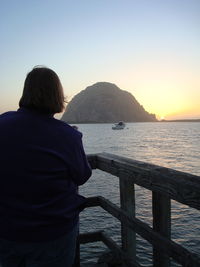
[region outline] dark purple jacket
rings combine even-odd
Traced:
[[[70,231],[77,222],[79,213],[84,203],[85,199],[77,193],[78,186],[84,184],[91,175],[91,169],[87,161],[82,142],[82,134],[64,122],[56,119],[49,115],[41,114],[37,112],[23,108],[21,108],[17,111],[9,112],[0,115],[0,238],[17,241],[49,241],[57,238]]]

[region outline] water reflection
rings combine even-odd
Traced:
[[[118,131],[113,131],[110,124],[104,124],[80,125],[79,129],[83,134],[83,139],[85,147],[87,153],[109,152],[115,154],[175,169],[200,175],[200,133],[200,123],[129,123],[126,130]],[[172,239],[192,251],[199,253],[200,245],[199,237],[200,235],[200,216],[199,212],[179,203],[172,201]],[[101,195],[109,199],[119,205],[119,183],[118,178],[97,170],[89,182],[81,188],[81,194],[88,196]],[[88,231],[92,229],[106,229],[111,236],[120,244],[120,223],[99,208],[85,210],[82,215],[81,231]],[[136,186],[136,216],[143,221],[147,222],[151,227],[152,223],[152,214],[151,193],[150,191]],[[151,257],[152,259],[152,248],[146,241],[138,237],[139,240],[137,249],[138,257],[142,256],[141,264],[145,266],[152,266]],[[93,245],[82,246],[83,265],[87,266],[88,249],[95,250],[95,255],[100,255],[105,248],[101,243],[97,246]],[[171,266],[178,266],[173,261]]]

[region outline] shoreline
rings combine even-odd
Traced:
[[[200,119],[183,119],[181,120],[166,120],[150,121],[130,121],[126,122],[125,120],[125,123],[156,123],[163,122],[161,123],[168,122],[200,122]],[[67,122],[65,123],[72,124],[113,124],[117,122]]]

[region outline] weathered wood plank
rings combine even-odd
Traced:
[[[85,208],[88,207],[92,207],[99,206],[100,205],[99,201],[99,197],[97,196],[95,197],[88,197],[86,200],[86,202],[84,206]]]
[[[129,180],[131,179],[127,179],[120,175],[119,179],[120,187],[120,195],[121,209],[125,211],[131,218],[135,218],[135,193],[134,184]],[[129,258],[136,259],[136,235],[134,231],[125,225],[122,220],[121,225],[121,232],[122,246],[123,250],[127,252]]]
[[[125,158],[110,154],[106,153],[96,154],[96,168],[114,175],[118,176],[122,174],[132,181],[132,183],[142,186],[152,191],[160,193],[164,195],[181,203],[188,205],[193,208],[200,209],[200,177],[190,174],[159,166]]]
[[[87,158],[92,169],[96,169],[96,164],[97,166],[96,162],[97,164],[97,159],[96,154],[89,154],[88,153]]]
[[[102,231],[97,231],[95,232],[83,233],[79,235],[80,244],[83,244],[93,242],[102,241],[102,237],[101,235]]]
[[[111,250],[115,251],[120,254],[122,258],[124,263],[126,263],[128,267],[141,267],[141,265],[134,260],[133,260],[132,256],[131,259],[128,254],[123,251],[116,243],[113,239],[108,236],[103,230],[102,232],[102,242],[104,242],[104,244],[108,246]]]
[[[136,218],[131,218],[127,215],[125,211],[122,210],[114,204],[102,197],[99,197],[100,205],[102,208],[108,212],[121,221],[122,221],[127,224],[127,226],[131,228],[132,229],[142,237],[152,244],[154,247],[162,253],[165,253],[171,257],[184,266],[199,267],[200,265],[200,257],[197,255],[188,251],[188,250],[182,247],[174,242],[170,240],[169,240],[160,234],[153,230],[153,229],[143,222]]]
[[[121,248],[117,245],[115,241],[111,238],[103,231],[95,231],[97,232],[84,233],[80,234],[79,239],[80,239],[80,243],[83,244],[87,243],[100,241],[102,242],[115,253],[118,253],[123,261],[125,263],[130,267],[140,267],[142,266],[128,257],[127,253],[124,253]]]
[[[152,203],[153,223],[153,229],[157,232],[169,239],[171,238],[171,202],[169,197],[164,196],[159,193],[155,192],[152,192]],[[153,265],[154,267],[158,267],[162,266],[163,267],[169,267],[170,265],[170,259],[168,255],[161,253],[155,248],[154,247],[153,254]]]

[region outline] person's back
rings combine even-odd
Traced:
[[[78,195],[77,191],[78,185],[85,183],[91,174],[91,170],[88,164],[81,141],[82,134],[64,122],[54,119],[50,113],[35,109],[22,106],[18,111],[5,113],[0,116],[0,148],[1,146],[0,161],[1,165],[0,172],[0,239],[9,241],[22,242],[47,242],[55,240],[71,232],[78,222],[78,215],[84,203],[84,198]],[[1,259],[1,245],[0,247],[0,263]]]

